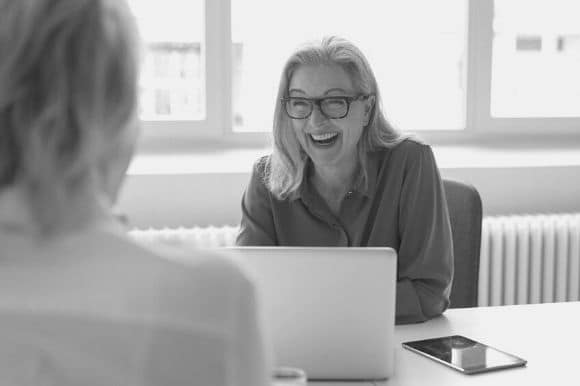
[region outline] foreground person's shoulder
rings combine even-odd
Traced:
[[[249,275],[243,260],[237,258],[235,254],[228,252],[227,248],[196,248],[186,247],[172,250],[165,249],[161,254],[163,259],[171,260],[174,263],[182,265],[183,269],[196,276],[202,277],[206,280],[224,284],[226,283],[230,284],[245,282],[249,281]]]

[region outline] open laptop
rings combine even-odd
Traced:
[[[242,258],[253,273],[262,292],[262,299],[266,315],[268,332],[271,336],[276,366],[298,367],[305,370],[310,380],[385,380],[393,374],[395,303],[397,259],[395,250],[388,248],[294,247],[237,247],[227,249]]]

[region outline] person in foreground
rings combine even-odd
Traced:
[[[421,322],[440,314],[448,307],[453,270],[453,251],[449,217],[441,179],[431,148],[415,139],[398,134],[388,123],[382,111],[377,83],[368,62],[358,48],[346,40],[336,37],[330,37],[300,47],[286,62],[280,82],[273,126],[274,147],[272,154],[257,161],[242,200],[242,217],[237,245],[320,246],[388,246],[398,251],[398,272],[396,318],[397,323]]]
[[[8,385],[269,385],[268,357],[263,338],[261,315],[254,283],[243,268],[229,258],[198,251],[182,251],[180,256],[163,257],[132,242],[110,211],[128,166],[137,135],[136,103],[139,43],[133,18],[123,0],[0,0],[0,359],[0,384]]]

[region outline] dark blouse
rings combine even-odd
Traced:
[[[273,196],[264,183],[264,171],[269,157],[263,157],[255,165],[251,179],[242,199],[242,221],[236,244],[251,246],[273,245],[286,246],[386,246],[394,248],[398,254],[398,274],[396,316],[397,323],[421,322],[440,314],[449,306],[449,296],[453,274],[453,251],[449,216],[441,179],[431,148],[413,139],[406,139],[396,146],[369,153],[367,166],[368,182],[366,186],[359,182],[345,195],[338,217],[333,214],[323,199],[305,178],[299,191],[284,200],[279,200]]]

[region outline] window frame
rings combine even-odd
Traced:
[[[466,78],[465,125],[464,130],[446,130],[418,131],[413,133],[432,144],[453,145],[492,145],[521,144],[541,145],[548,142],[568,143],[580,141],[580,117],[546,118],[525,117],[521,118],[499,118],[491,116],[491,92],[493,29],[493,0],[467,0]],[[202,147],[264,147],[270,143],[270,132],[235,132],[233,128],[231,26],[231,0],[205,0],[205,43],[201,51],[205,53],[205,76],[206,120],[184,120],[142,121],[143,133],[140,145],[146,149],[163,149],[169,151],[185,150]]]
[[[230,66],[231,58],[231,53],[228,47],[231,40],[231,33],[230,0],[205,0],[203,5],[204,9],[204,41],[201,46],[204,57],[203,70],[205,105],[205,119],[195,120],[142,120],[141,123],[144,140],[148,142],[166,141],[170,139],[177,140],[187,140],[209,138],[216,138],[231,131],[231,123],[225,118],[232,115],[231,76]]]
[[[468,121],[465,130],[477,132],[481,134],[495,135],[510,134],[514,136],[528,135],[533,137],[554,136],[565,136],[578,134],[580,126],[580,117],[550,117],[540,118],[536,117],[506,118],[492,117],[491,112],[492,61],[493,39],[493,0],[469,0],[468,10],[469,14],[468,19],[468,87],[467,102],[467,108],[471,108],[467,115]],[[550,127],[550,133],[546,133],[546,127]]]

